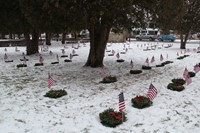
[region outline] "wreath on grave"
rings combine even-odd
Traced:
[[[136,96],[136,97],[131,99],[132,105],[132,106],[136,108],[141,109],[148,107],[152,105],[152,101],[150,101],[150,99],[148,97],[144,96]]]
[[[44,96],[46,97],[53,98],[57,98],[61,97],[68,94],[67,93],[66,91],[61,89],[62,90],[51,90],[47,92]]]
[[[126,121],[126,118],[125,113],[117,112],[112,109],[108,109],[103,112],[99,114],[99,119],[100,117],[101,122],[104,126],[111,127],[115,127],[121,124],[125,121]]]
[[[62,55],[61,58],[69,57],[68,56],[68,55]]]
[[[149,66],[144,66],[143,64],[142,69],[145,70],[150,70],[152,68]]]
[[[102,81],[99,82],[101,83],[112,83],[117,81],[117,78],[114,76],[106,76],[107,77],[104,77]]]
[[[35,63],[34,67],[35,66],[43,66],[45,64],[41,63]]]
[[[175,91],[181,91],[185,89],[186,88],[182,85],[174,83],[169,83],[167,87],[169,89]]]
[[[138,74],[142,73],[142,70],[130,70],[130,74]]]
[[[5,62],[7,63],[12,62],[14,61],[12,60],[6,60]]]
[[[71,62],[73,61],[69,59],[65,59],[64,62]]]
[[[172,63],[174,62],[172,61],[166,61],[160,64],[165,65]]]
[[[18,63],[17,68],[26,67],[28,66],[25,64],[19,64]]]
[[[51,64],[59,64],[59,62],[51,62]]]
[[[195,77],[196,74],[195,73],[190,71],[189,73],[188,71],[189,76],[191,77]]]
[[[176,79],[172,79],[172,82],[175,84],[180,85],[184,85],[186,83],[184,79],[182,78],[178,78]]]
[[[160,65],[156,65],[156,67],[164,67],[164,64],[158,64]]]
[[[120,59],[115,60],[120,63],[120,62],[124,62],[126,60]]]

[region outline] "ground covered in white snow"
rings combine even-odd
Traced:
[[[73,57],[72,62],[68,63],[64,62],[64,58],[59,58],[60,63],[53,65],[50,63],[56,61],[56,54],[62,55],[61,49],[65,49],[65,54],[69,55],[73,51],[72,44],[67,44],[64,46],[55,42],[48,48],[53,52],[53,56],[49,55],[49,51],[40,53],[44,59],[44,66],[35,67],[34,64],[39,62],[39,55],[26,56],[29,60],[27,63],[28,67],[22,68],[17,68],[16,65],[21,63],[22,56],[22,52],[25,52],[25,47],[17,47],[20,51],[16,52],[14,47],[7,47],[7,53],[4,47],[0,47],[0,57],[2,57],[0,65],[0,128],[0,132],[5,133],[187,133],[200,133],[200,72],[193,78],[190,85],[184,85],[186,89],[181,92],[170,91],[166,88],[173,78],[182,78],[185,67],[192,72],[195,64],[200,63],[200,53],[193,52],[193,49],[199,47],[199,43],[191,42],[186,45],[188,49],[185,53],[179,49],[179,43],[174,43],[171,48],[164,48],[173,43],[143,42],[138,42],[132,41],[130,44],[118,43],[108,44],[107,50],[114,50],[115,53],[124,51],[127,47],[127,53],[119,56],[126,61],[122,63],[116,63],[116,56],[108,56],[109,52],[105,52],[105,70],[108,75],[116,76],[118,81],[110,84],[104,84],[98,83],[103,79],[100,74],[101,68],[97,68],[83,67],[87,59],[89,48],[88,42],[85,48],[82,43],[80,49],[75,49],[77,56]],[[127,121],[115,128],[106,127],[101,124],[99,118],[99,114],[108,108],[112,108],[118,111],[118,94],[123,91],[124,92]],[[152,106],[144,109],[137,109],[132,107],[131,103],[131,99],[138,95],[146,95],[150,82],[157,88],[158,92],[157,96],[154,100]],[[132,60],[134,65],[134,69],[140,69],[145,63],[146,58],[155,57],[155,62],[149,65],[154,66],[161,63],[160,58],[161,53],[163,55],[164,61],[169,60],[175,62],[159,68],[155,67],[151,70],[143,70],[143,73],[136,75],[129,74],[130,68],[130,61]],[[51,88],[56,90],[63,89],[67,91],[68,95],[62,97],[57,99],[51,99],[43,96],[50,90],[47,86],[47,81],[49,72],[56,81]],[[144,51],[142,50],[151,45],[157,45],[156,50]],[[3,59],[6,52],[9,60],[13,60],[15,62],[5,63]],[[177,52],[179,56],[186,54],[190,56],[181,60],[177,60]],[[77,47],[77,43],[73,46]]]

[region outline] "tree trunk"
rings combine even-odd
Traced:
[[[51,33],[47,32],[46,33],[46,45],[51,45]]]
[[[189,33],[189,32],[185,34],[185,35],[184,37],[182,32],[181,35],[181,37],[180,35],[181,39],[180,49],[186,49],[186,44],[188,39]]]
[[[38,53],[38,48],[39,36],[39,32],[36,30],[34,30],[32,34],[32,39],[31,43],[28,43],[27,46],[27,55],[31,55],[37,53]]]
[[[61,43],[64,44],[65,44],[66,37],[66,33],[63,33],[62,35],[62,39]]]
[[[88,58],[86,63],[85,66],[97,67],[101,67],[103,66],[103,62],[105,51],[106,46],[108,39],[111,27],[110,27],[106,25],[102,25],[98,26],[92,26],[89,28],[90,36],[90,50]]]

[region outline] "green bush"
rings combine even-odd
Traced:
[[[18,63],[17,68],[23,67],[27,67],[27,65],[25,64],[19,64]]]
[[[112,83],[117,81],[117,78],[114,76],[108,76],[104,77],[102,81],[99,83]]]
[[[152,105],[152,103],[148,97],[142,96],[136,96],[136,97],[131,99],[132,105],[132,106],[136,108],[141,109],[148,107]]]
[[[184,79],[182,78],[178,78],[176,79],[172,79],[172,82],[175,84],[180,85],[184,85],[186,83]]]
[[[111,127],[115,127],[121,124],[125,121],[126,121],[126,117],[124,112],[123,114],[120,112],[116,112],[112,109],[108,109],[103,112],[99,114],[99,117],[101,121],[101,123],[105,126]],[[113,115],[111,114],[115,114],[115,116]]]
[[[46,97],[53,98],[57,98],[61,97],[68,94],[67,93],[65,90],[51,90],[47,92],[44,96]]]
[[[130,70],[130,74],[138,74],[142,73],[142,70]]]
[[[173,83],[169,83],[167,87],[169,89],[175,91],[181,91],[185,89],[185,87],[184,86]]]
[[[196,74],[193,72],[188,72],[189,76],[191,77],[195,77]]]

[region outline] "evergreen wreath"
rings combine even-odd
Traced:
[[[136,108],[141,109],[148,107],[152,105],[152,101],[150,101],[150,99],[148,97],[144,96],[136,96],[136,97],[131,99],[132,105],[132,106]]]
[[[145,70],[150,70],[152,68],[149,66],[144,66],[143,64],[142,69]]]
[[[138,74],[142,73],[142,70],[130,70],[130,74]]]
[[[172,61],[166,61],[160,64],[165,65],[172,63],[174,62]]]
[[[189,76],[191,77],[195,77],[196,74],[195,73],[190,71],[189,73],[188,71]]]
[[[115,60],[120,63],[120,62],[124,62],[126,60],[120,59]]]
[[[172,79],[172,82],[175,84],[180,85],[184,85],[186,83],[184,79],[182,78],[178,78],[176,79]]]
[[[67,93],[66,91],[61,89],[62,90],[51,90],[47,92],[44,96],[46,97],[53,98],[57,98],[61,97],[68,94]]]
[[[169,89],[175,91],[179,91],[177,92],[184,90],[186,88],[182,85],[179,85],[175,83],[169,83],[167,87]]]
[[[99,119],[100,117],[101,122],[104,126],[111,127],[115,127],[121,124],[125,121],[126,121],[127,117],[126,119],[125,113],[117,112],[112,109],[108,108],[110,109],[108,109],[103,112],[99,114]]]
[[[117,81],[117,78],[114,76],[108,76],[104,77],[102,81],[99,83],[112,83]]]
[[[23,67],[27,67],[27,65],[25,64],[19,64],[18,63],[17,68]]]
[[[43,66],[45,64],[41,63],[35,63],[34,67],[35,66]]]

